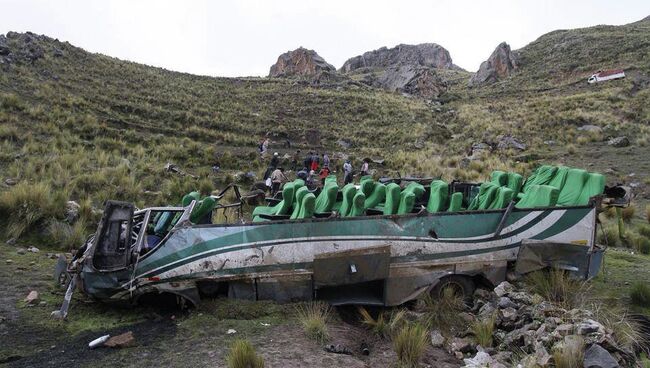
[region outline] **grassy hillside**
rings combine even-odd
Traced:
[[[624,167],[607,178],[612,181],[641,183],[641,195],[648,182],[646,162],[640,157],[648,157],[650,126],[649,52],[650,21],[618,27],[604,26],[548,33],[521,50],[522,68],[513,77],[491,86],[467,89],[464,72],[451,75],[450,90],[434,102],[368,88],[346,81],[315,87],[306,81],[259,78],[214,78],[178,73],[95,54],[43,36],[10,34],[6,42],[14,55],[42,50],[34,61],[22,57],[0,65],[0,168],[3,185],[0,200],[0,211],[7,236],[30,234],[29,229],[39,229],[63,245],[70,234],[81,237],[86,223],[94,221],[103,201],[110,198],[137,202],[138,206],[176,203],[184,192],[197,188],[207,192],[236,180],[239,171],[263,172],[267,162],[255,153],[260,138],[269,135],[272,140],[271,150],[290,154],[297,148],[331,152],[336,159],[349,155],[357,161],[366,156],[386,158],[386,167],[379,167],[379,174],[403,174],[439,175],[446,179],[484,180],[492,169],[513,169],[525,173],[539,162],[566,163],[596,171]],[[526,151],[498,150],[478,160],[463,160],[473,143],[494,143],[507,133],[527,145]],[[628,72],[628,79],[596,85],[587,85],[585,79],[592,70],[623,66]],[[82,206],[83,221],[73,229],[62,221],[65,200],[77,200]],[[611,150],[603,141],[609,136],[624,135],[631,137],[632,147]],[[168,173],[163,168],[170,161],[198,178]],[[576,128],[587,123],[603,127],[603,133],[582,133]],[[217,162],[223,170],[215,175],[210,168]],[[283,147],[287,139],[293,144],[291,150]],[[340,139],[352,145],[343,149]]]

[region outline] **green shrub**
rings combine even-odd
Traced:
[[[297,307],[297,315],[305,333],[309,338],[321,343],[326,342],[329,338],[329,334],[327,328],[327,321],[329,317],[330,311],[329,305],[323,302],[310,302],[302,304]]]
[[[245,339],[237,339],[231,344],[229,352],[227,356],[227,366],[230,368],[264,368],[264,361],[262,357],[257,355],[253,347],[249,341]]]
[[[647,283],[641,282],[635,282],[632,286],[630,293],[630,297],[633,304],[644,307],[650,307],[650,287]]]
[[[424,325],[417,323],[412,323],[406,325],[398,332],[393,341],[393,346],[398,358],[399,363],[401,367],[418,367],[420,359],[424,352],[428,343],[428,330]]]

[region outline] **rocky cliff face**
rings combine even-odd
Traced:
[[[493,83],[508,76],[517,70],[520,64],[518,54],[512,51],[507,43],[501,42],[486,61],[482,63],[477,73],[470,78],[469,85],[474,86]]]
[[[426,98],[436,98],[447,89],[447,81],[438,74],[436,72],[434,68],[422,67],[410,65],[403,65],[394,67],[387,68],[384,73],[380,76],[376,82],[378,87],[394,91],[406,93]]]
[[[402,44],[390,49],[383,47],[377,50],[367,52],[361,55],[351,58],[346,61],[341,69],[342,72],[347,73],[362,68],[383,68],[401,65],[422,66],[437,68],[455,68],[452,62],[449,52],[443,47],[434,43],[426,43],[417,45],[406,45]]]
[[[279,56],[277,62],[271,66],[269,76],[272,77],[309,76],[314,76],[324,72],[331,73],[336,72],[336,68],[327,62],[313,50],[309,50],[301,47],[295,50],[287,52]]]

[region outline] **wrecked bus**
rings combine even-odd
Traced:
[[[255,300],[271,299],[281,302],[320,299],[335,305],[350,304],[393,306],[415,299],[424,293],[435,295],[448,286],[468,297],[477,285],[495,285],[504,280],[509,269],[521,273],[548,267],[563,268],[584,279],[594,277],[599,270],[604,249],[596,244],[597,215],[603,203],[621,202],[626,192],[618,188],[606,188],[603,175],[563,167],[541,166],[524,182],[519,174],[494,172],[489,183],[476,184],[435,180],[423,183],[395,180],[377,181],[364,177],[359,185],[347,185],[339,191],[336,179],[329,178],[320,191],[311,192],[300,179],[286,184],[274,206],[261,206],[253,211],[253,220],[226,224],[200,223],[193,214],[204,202],[193,198],[187,206],[137,209],[131,203],[108,201],[97,230],[69,263],[60,259],[56,276],[68,285],[64,306],[55,315],[65,318],[72,293],[76,287],[96,300],[136,302],[147,295],[171,294],[181,302],[195,304],[203,297],[216,295]],[[214,211],[235,207],[241,212],[243,201],[236,186],[231,186],[214,197]],[[236,191],[236,203],[220,204],[229,188]]]

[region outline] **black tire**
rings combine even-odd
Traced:
[[[442,296],[443,290],[450,287],[454,289],[455,293],[463,298],[467,302],[473,300],[473,294],[476,288],[474,281],[470,277],[457,275],[453,275],[442,278],[431,291],[431,295],[434,299],[438,299]]]

